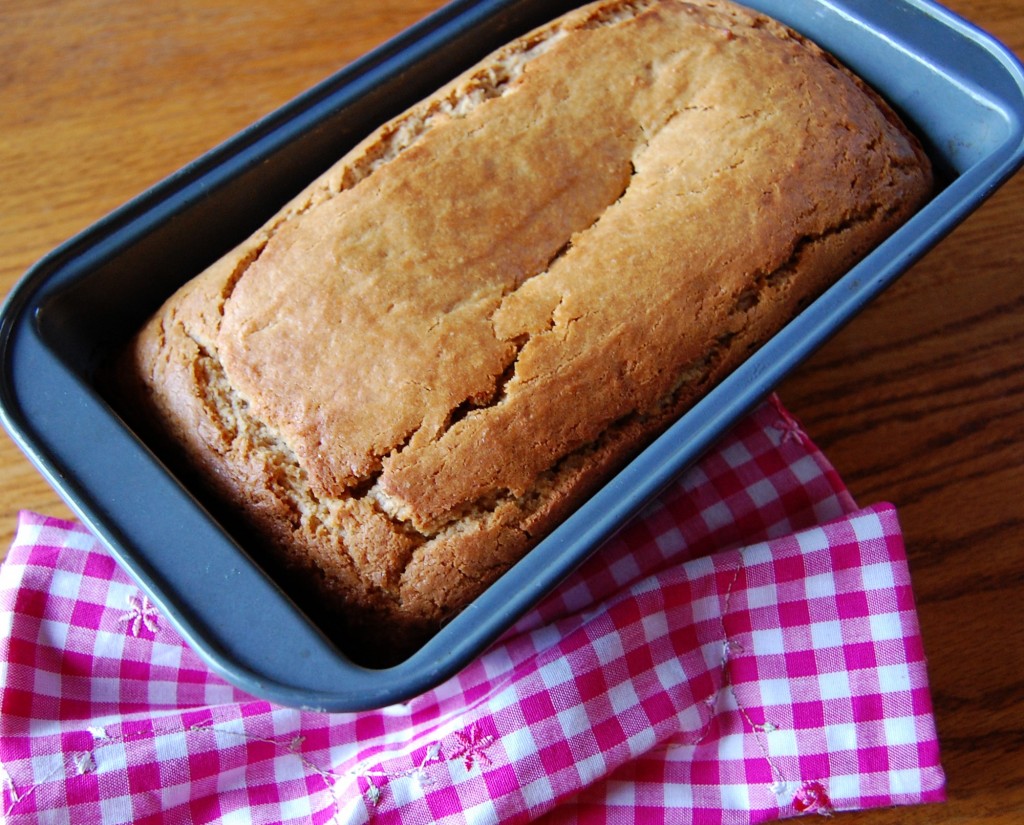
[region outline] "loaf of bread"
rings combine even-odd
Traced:
[[[159,434],[161,448],[226,506],[289,581],[300,583],[298,598],[349,651],[372,651],[375,664],[403,656],[499,577],[618,468],[919,207],[931,192],[930,164],[918,143],[881,99],[816,45],[770,19],[723,0],[598,0],[516,40],[366,138],[242,245],[180,289],[126,348],[116,370],[128,418]]]

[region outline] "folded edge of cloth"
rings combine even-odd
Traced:
[[[774,397],[742,422],[717,448],[486,653],[447,683],[407,703],[361,714],[318,714],[283,708],[250,697],[211,674],[95,540],[77,525],[24,512],[10,553],[0,569],[0,807],[6,822],[98,822],[478,822],[758,822],[807,814],[942,801],[944,786],[923,650],[897,514],[889,504],[859,510],[826,460]]]

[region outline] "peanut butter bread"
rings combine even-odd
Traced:
[[[513,42],[367,138],[242,245],[177,292],[131,343],[118,372],[133,415],[156,426],[221,500],[228,502],[310,589],[309,603],[330,608],[329,630],[347,646],[401,656],[481,592],[632,455],[920,206],[931,191],[931,167],[918,144],[883,101],[815,45],[762,15],[721,0],[599,0]]]

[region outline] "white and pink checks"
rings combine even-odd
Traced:
[[[920,636],[896,513],[889,505],[857,509],[835,472],[774,398],[749,416],[709,455],[568,581],[457,677],[408,703],[359,714],[319,714],[284,708],[246,696],[210,673],[90,535],[74,525],[26,513],[0,576],[0,785],[4,822],[464,823],[469,822],[744,823],[878,806],[940,801],[944,786]]]

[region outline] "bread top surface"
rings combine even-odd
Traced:
[[[278,225],[260,253],[233,285],[217,336],[217,349],[234,388],[294,450],[320,495],[335,497],[375,477],[386,509],[423,530],[435,530],[477,500],[505,491],[521,496],[544,470],[620,418],[661,399],[687,364],[697,362],[726,324],[743,324],[742,315],[725,320],[754,271],[768,275],[789,261],[802,239],[828,234],[904,201],[899,166],[920,167],[918,151],[846,73],[824,63],[820,51],[764,19],[721,3],[609,3],[577,12],[493,61],[507,77],[499,92],[457,111],[413,114],[426,122],[417,138],[379,170]]]
[[[178,293],[138,339],[137,362],[181,438],[227,453],[226,440],[235,442],[231,463],[209,461],[209,473],[236,473],[235,488],[263,489],[274,472],[321,507],[346,507],[346,537],[375,532],[377,559],[351,562],[376,568],[377,583],[402,573],[410,555],[403,534],[430,539],[458,529],[460,518],[530,494],[557,466],[619,424],[654,413],[706,376],[721,350],[755,345],[771,331],[775,303],[789,309],[847,268],[918,207],[931,190],[927,158],[885,105],[814,45],[767,18],[723,1],[608,0],[581,8],[506,47],[366,139],[248,241]],[[274,510],[277,503],[254,493],[252,507]],[[237,434],[247,427],[252,434],[241,452]]]

